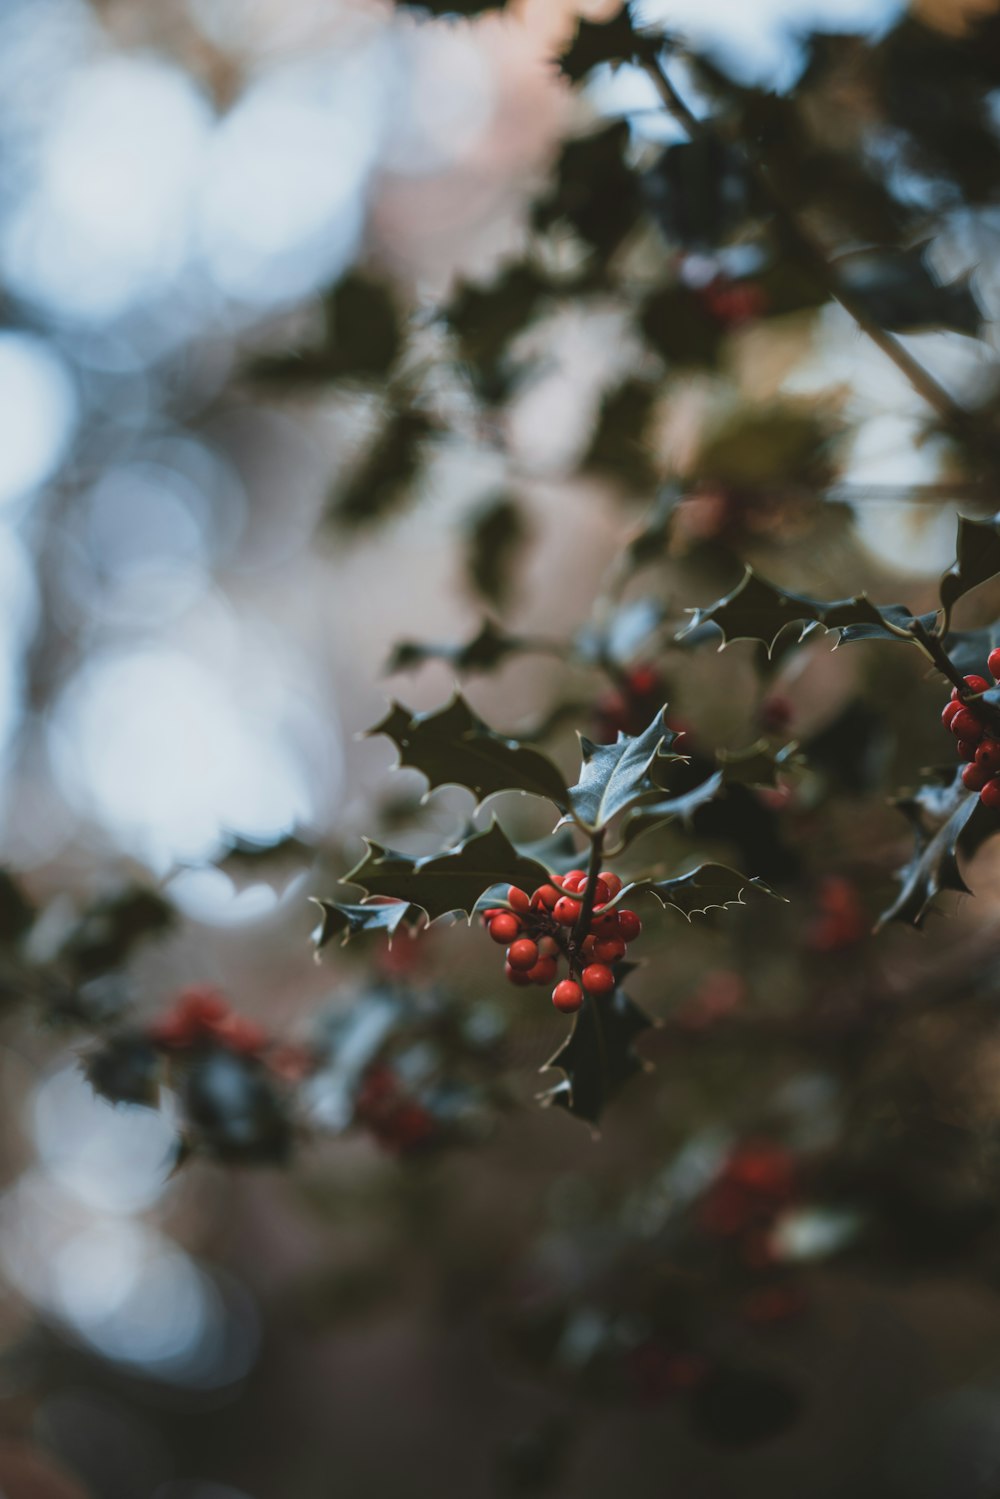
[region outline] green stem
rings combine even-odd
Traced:
[[[572,939],[574,947],[580,947],[588,932],[595,903],[596,883],[599,875],[605,837],[605,828],[590,832],[591,846],[587,880],[579,913],[573,929]]]

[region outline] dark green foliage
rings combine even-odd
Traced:
[[[704,367],[711,368],[716,364],[724,337],[723,330],[694,290],[679,283],[654,293],[644,302],[640,316],[640,324],[644,337],[671,367],[679,369]]]
[[[898,800],[896,804],[911,825],[915,840],[914,855],[899,873],[902,888],[896,899],[880,916],[879,926],[898,921],[920,927],[942,892],[970,893],[960,869],[960,859],[970,859],[985,840],[1000,830],[1000,814],[985,807],[976,794],[965,790],[959,774],[946,780],[930,783],[912,796]]]
[[[495,820],[486,831],[472,833],[456,846],[436,855],[418,859],[383,848],[369,839],[365,858],[344,877],[344,883],[360,885],[369,895],[384,895],[408,902],[424,910],[430,919],[453,912],[472,913],[483,891],[491,885],[513,884],[532,889],[547,881],[548,871],[538,862],[519,853]]]
[[[512,657],[537,648],[535,642],[508,634],[492,621],[486,618],[477,634],[469,641],[461,645],[431,644],[412,641],[397,642],[385,670],[390,674],[416,668],[428,661],[439,660],[449,664],[459,673],[486,673],[494,671]]]
[[[499,494],[477,507],[466,521],[464,563],[465,575],[474,594],[499,608],[506,604],[514,589],[515,568],[530,538],[530,527],[522,507],[508,494]]]
[[[540,311],[546,298],[552,295],[553,287],[535,266],[527,261],[509,265],[487,286],[461,283],[450,299],[444,316],[456,339],[462,359],[478,394],[486,401],[502,401],[509,393],[513,376],[508,357],[509,347]]]
[[[696,1391],[692,1403],[692,1419],[695,1430],[702,1439],[721,1448],[738,1450],[777,1438],[796,1422],[802,1412],[803,1398],[788,1381],[772,1373],[720,1365]]]
[[[798,626],[802,635],[808,626],[819,624],[828,629],[852,627],[855,631],[851,638],[898,638],[899,605],[881,610],[862,595],[852,599],[825,602],[786,592],[767,583],[749,568],[739,585],[715,604],[693,611],[693,619],[678,638],[682,639],[710,622],[721,629],[723,646],[741,639],[760,641],[771,651],[781,631],[788,625]],[[867,633],[863,636],[857,633],[859,626]]]
[[[83,1056],[83,1072],[96,1092],[112,1103],[155,1106],[158,1100],[160,1061],[158,1054],[142,1033],[124,1031],[101,1042],[98,1049]]]
[[[959,516],[956,549],[956,562],[942,577],[940,585],[940,600],[947,620],[955,603],[974,588],[1000,573],[1000,516],[995,516],[988,521],[982,522]]]
[[[695,915],[704,914],[715,907],[721,909],[736,904],[745,904],[745,897],[754,893],[777,898],[775,892],[759,878],[746,876],[725,866],[717,864],[703,864],[683,875],[666,880],[642,882],[635,887],[636,893],[651,893],[666,907],[673,907],[689,920]]]
[[[264,356],[249,368],[250,377],[273,385],[297,387],[323,385],[342,380],[380,382],[386,378],[403,348],[402,323],[392,284],[355,270],[342,278],[325,298],[321,344],[284,355]]]
[[[945,328],[970,335],[976,334],[982,321],[982,312],[968,287],[963,284],[943,285],[928,265],[924,246],[901,249],[887,249],[851,254],[837,263],[837,281],[860,302],[874,321],[891,331],[916,332]]]
[[[560,808],[567,807],[569,794],[559,770],[544,754],[496,733],[477,716],[460,694],[442,709],[417,715],[395,703],[386,717],[368,732],[373,735],[384,734],[393,740],[400,752],[400,764],[418,769],[426,776],[431,787],[458,785],[471,789],[479,804],[498,791],[518,790],[547,798]]]
[[[657,482],[657,466],[650,436],[652,420],[660,392],[656,384],[646,380],[628,378],[603,398],[589,445],[581,461],[581,470],[613,479],[625,488],[638,493],[652,490]]]
[[[666,148],[654,166],[645,174],[643,181],[650,212],[666,239],[687,249],[710,250],[720,246],[762,208],[760,194],[742,154],[713,132]]]
[[[506,4],[506,0],[394,0],[399,8],[438,17],[460,17],[473,18],[491,10],[502,10]]]
[[[314,937],[317,950],[322,950],[335,936],[342,935],[344,945],[353,935],[374,931],[385,933],[391,938],[401,925],[412,927],[421,921],[420,911],[403,901],[380,904],[347,904],[317,898],[316,903],[322,911],[321,925]]]
[[[544,1103],[557,1106],[590,1123],[596,1123],[608,1102],[636,1072],[643,1070],[643,1064],[634,1048],[635,1039],[652,1025],[652,1021],[619,987],[606,996],[589,996],[575,1018],[570,1035],[548,1062],[545,1069],[558,1068],[564,1072],[566,1079],[540,1096]]]
[[[587,136],[569,141],[562,149],[551,188],[535,205],[534,218],[537,228],[547,229],[561,222],[567,224],[594,252],[599,261],[607,261],[636,224],[642,208],[641,192],[636,176],[625,160],[630,136],[625,123],[614,123]]]
[[[670,755],[670,747],[677,737],[667,726],[664,709],[657,714],[644,732],[636,736],[619,733],[615,743],[599,745],[581,737],[582,763],[579,780],[568,792],[573,815],[586,826],[599,832],[618,816],[658,796],[661,789],[651,773],[652,767],[662,759],[678,758]]]
[[[811,410],[798,410],[785,406],[774,406],[764,409],[743,409],[703,445],[697,460],[697,475],[706,480],[733,484],[741,488],[764,485],[818,487],[828,483],[832,473],[829,429],[824,420]]]
[[[293,1140],[292,1126],[273,1082],[258,1062],[220,1049],[198,1054],[185,1066],[180,1091],[188,1147],[203,1150],[233,1164],[280,1164],[288,1158]]]
[[[626,62],[638,63],[656,58],[663,45],[662,37],[635,28],[631,6],[626,3],[621,10],[607,21],[597,22],[581,19],[571,43],[558,59],[560,71],[573,82],[579,82],[594,68],[603,64],[617,65]]]
[[[173,921],[173,911],[167,902],[152,890],[132,888],[98,902],[86,911],[61,948],[59,958],[81,981],[95,977],[120,966],[127,960],[134,946],[142,939],[164,932]]]
[[[405,504],[409,499],[425,457],[427,441],[436,430],[436,424],[424,413],[411,409],[394,410],[362,459],[343,485],[334,490],[328,509],[328,518],[336,525],[350,529],[382,521]]]

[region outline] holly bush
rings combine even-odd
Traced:
[[[246,1013],[221,976],[187,972],[165,1008],[146,1001],[136,965],[186,919],[142,871],[56,928],[30,879],[11,869],[0,902],[8,1003],[71,1041],[94,1090],[115,1105],[173,1111],[177,1172],[261,1165],[338,1183],[338,1152],[376,1152],[387,1164],[369,1211],[382,1225],[376,1262],[326,1292],[325,1316],[392,1297],[416,1253],[427,1294],[483,1316],[493,1357],[537,1391],[537,1413],[497,1456],[498,1481],[534,1491],[611,1492],[570,1486],[582,1426],[632,1403],[674,1409],[696,1443],[743,1450],[780,1439],[810,1417],[810,1383],[781,1340],[805,1325],[813,1359],[825,1359],[837,1336],[818,1314],[831,1280],[958,1273],[993,1295],[997,1216],[995,861],[1000,827],[1000,433],[990,264],[1000,188],[1000,20],[992,10],[942,30],[914,9],[872,35],[807,34],[795,82],[778,92],[751,83],[631,6],[574,24],[546,65],[564,79],[566,135],[525,205],[517,245],[484,276],[459,270],[442,298],[362,256],[300,324],[254,329],[233,365],[232,386],[299,414],[339,401],[373,418],[369,443],[334,475],[314,546],[376,553],[402,515],[457,553],[469,630],[457,640],[397,639],[385,666],[396,691],[364,743],[370,783],[393,747],[361,853],[348,825],[294,830],[271,846],[234,837],[215,862],[232,878],[293,877],[297,913],[312,903],[312,950],[332,997],[301,1024]],[[560,484],[524,464],[517,415],[550,373],[567,326],[616,345]],[[859,369],[901,404],[923,478],[884,486],[850,478],[868,399],[849,388]],[[487,453],[504,481],[444,523],[428,500],[442,452]],[[598,114],[598,88],[626,79],[649,95],[640,121]],[[422,27],[461,28],[489,6],[400,3]],[[523,614],[561,568],[549,628],[524,627]],[[928,584],[927,532],[954,535],[939,583]],[[372,618],[408,585],[389,573],[366,600]],[[496,1233],[473,1229],[468,1183]],[[519,25],[516,5],[475,25]],[[848,375],[828,375],[836,350],[848,350]],[[788,1494],[815,1477],[803,1458]]]

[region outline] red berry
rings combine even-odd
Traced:
[[[642,933],[642,922],[635,912],[626,909],[618,911],[618,927],[619,933],[626,943],[633,941]]]
[[[524,987],[529,985],[531,981],[528,973],[522,970],[516,969],[506,962],[504,971],[506,979],[513,985],[519,987]]]
[[[985,738],[978,747],[976,753],[976,764],[989,771],[990,775],[1000,772],[1000,742],[992,738]]]
[[[1000,647],[996,647],[990,653],[988,659],[988,669],[995,679],[1000,680]]]
[[[619,935],[619,914],[617,910],[606,911],[599,909],[594,912],[591,922],[590,931],[596,938],[609,938]]]
[[[571,926],[575,923],[580,910],[580,902],[565,895],[557,901],[552,913],[555,921],[562,925]]]
[[[589,959],[593,958],[597,945],[600,939],[593,933],[585,937],[581,945],[583,955]]]
[[[958,713],[953,717],[949,726],[952,733],[957,739],[979,741],[983,734],[983,728],[975,714],[968,707],[962,707]]]
[[[994,810],[1000,810],[1000,779],[993,777],[983,788],[980,793],[980,799],[987,808]]]
[[[598,908],[606,904],[612,898],[612,893],[607,884],[603,879],[599,877],[595,884],[594,891],[594,907]]]
[[[620,960],[624,957],[626,950],[626,944],[620,936],[596,940],[593,950],[593,957],[599,964],[609,964]]]
[[[530,910],[530,899],[526,892],[515,886],[509,886],[507,898],[509,903],[515,913],[524,914]]]
[[[536,944],[532,939],[522,938],[513,943],[507,950],[507,963],[513,968],[519,971],[527,971],[533,968],[538,960],[538,949]]]
[[[955,700],[951,699],[945,706],[942,712],[942,721],[945,727],[949,727],[953,719],[961,709],[961,705]]]
[[[629,691],[636,696],[647,696],[660,693],[662,682],[662,678],[656,667],[649,665],[640,665],[635,667],[628,673],[627,680]]]
[[[518,918],[511,913],[502,912],[489,923],[489,934],[492,940],[501,945],[509,945],[517,936],[520,930],[521,924]]]
[[[609,893],[607,899],[612,899],[619,894],[622,888],[623,884],[622,880],[616,873],[608,871],[601,871],[599,878],[605,885]]]
[[[568,979],[562,981],[556,985],[552,993],[552,1001],[554,1006],[563,1013],[571,1013],[580,1009],[582,1002],[582,992],[579,985],[573,981]]]
[[[977,764],[972,763],[965,766],[962,772],[961,778],[966,788],[972,791],[981,791],[991,778],[991,773]]]
[[[599,994],[606,994],[612,991],[615,986],[614,976],[611,969],[603,963],[588,964],[581,975],[584,988],[588,993]]]
[[[979,675],[967,675],[964,679],[967,688],[969,692],[978,694],[990,690],[990,685],[985,678]]]
[[[540,957],[537,962],[527,973],[528,980],[533,983],[546,985],[552,982],[556,975],[558,965],[555,956]]]
[[[971,761],[975,759],[978,751],[978,741],[961,740],[957,742],[957,751],[960,759]]]
[[[543,936],[537,939],[537,943],[540,956],[553,956],[558,958],[561,952],[559,944],[555,938],[551,936]]]
[[[209,986],[188,986],[178,995],[176,1003],[177,1012],[194,1025],[208,1028],[224,1020],[229,1012],[229,1005],[224,995],[219,991]]]
[[[560,892],[551,884],[547,884],[536,889],[531,898],[530,904],[531,908],[536,910],[543,909],[552,910],[560,897]]]
[[[212,1027],[212,1034],[221,1045],[233,1052],[252,1055],[264,1050],[268,1042],[268,1034],[262,1026],[247,1018],[230,1012],[226,1017]]]

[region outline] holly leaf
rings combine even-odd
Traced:
[[[724,633],[721,648],[737,640],[748,639],[763,643],[770,654],[779,635],[789,625],[800,626],[800,639],[810,625],[821,625],[826,629],[852,629],[852,639],[868,638],[899,639],[900,606],[877,607],[863,595],[841,600],[821,601],[787,592],[767,582],[748,567],[743,579],[730,593],[706,608],[692,610],[692,620],[675,638],[683,640],[707,624],[717,625]]]
[[[567,825],[542,839],[527,843],[519,843],[517,847],[522,854],[541,863],[553,873],[566,873],[580,862],[581,854],[571,830]]]
[[[598,261],[605,263],[635,226],[641,213],[642,201],[638,178],[629,163],[630,129],[625,121],[616,121],[607,127],[566,143],[562,148],[551,189],[536,202],[533,212],[534,226],[545,231],[557,223],[566,223],[593,250]]]
[[[665,606],[661,600],[653,597],[641,597],[629,601],[613,609],[601,619],[599,624],[588,623],[579,630],[574,641],[577,651],[585,661],[597,665],[609,662],[621,665],[631,660],[663,623],[666,612]]]
[[[635,1073],[645,1068],[634,1048],[635,1039],[654,1022],[617,986],[610,995],[588,996],[576,1016],[570,1035],[541,1070],[559,1068],[565,1075],[565,1080],[538,1096],[544,1104],[563,1108],[572,1115],[594,1125],[598,1121],[607,1103]]]
[[[777,776],[779,771],[789,769],[802,762],[801,756],[797,756],[797,743],[789,743],[777,749],[769,739],[763,738],[738,751],[718,750],[715,758],[724,773],[727,784],[739,784],[752,787],[774,788],[778,783]]]
[[[724,342],[725,331],[693,289],[681,284],[675,284],[652,293],[643,304],[639,320],[642,332],[646,340],[664,359],[669,366],[679,369],[712,368],[716,365]]]
[[[313,935],[316,952],[320,951],[336,936],[342,934],[342,946],[346,945],[351,937],[363,932],[384,931],[391,940],[401,925],[416,926],[421,919],[420,910],[404,901],[389,901],[366,904],[352,904],[323,899],[312,898],[322,913],[321,924]]]
[[[386,895],[421,908],[431,920],[451,912],[472,913],[483,891],[492,885],[513,884],[531,890],[550,880],[545,866],[517,851],[495,819],[487,830],[469,835],[458,845],[439,854],[418,859],[384,848],[368,839],[365,856],[357,866],[345,876],[343,883],[359,885],[369,895]]]
[[[688,141],[668,146],[643,177],[643,185],[652,218],[671,245],[680,245],[689,250],[711,251],[732,238],[760,208],[760,194],[740,152],[713,131]]]
[[[637,493],[650,489],[658,482],[653,450],[648,435],[654,410],[661,393],[657,385],[646,380],[628,379],[604,396],[588,447],[580,462],[581,471],[608,477]]]
[[[501,10],[506,6],[506,0],[396,0],[398,9],[427,13],[436,17],[456,17],[473,18],[492,10]]]
[[[983,312],[966,283],[943,284],[926,260],[927,245],[903,248],[881,248],[844,256],[837,262],[837,278],[867,309],[873,319],[886,329],[897,332],[912,333],[943,328],[975,336],[983,320]]]
[[[78,979],[87,980],[124,964],[137,944],[146,938],[164,932],[174,921],[174,909],[155,891],[136,886],[96,902],[85,911],[59,949],[59,961],[71,968]]]
[[[334,524],[349,529],[380,521],[404,505],[409,498],[426,455],[427,441],[437,429],[435,423],[423,413],[411,409],[395,410],[372,443],[366,455],[344,483],[336,489],[327,510],[328,519]]]
[[[546,277],[532,264],[523,261],[509,265],[487,287],[460,282],[445,311],[445,318],[457,341],[461,356],[480,395],[487,400],[502,400],[509,391],[508,348],[535,317],[546,298],[552,295],[553,289]]]
[[[896,899],[879,917],[876,930],[891,922],[900,921],[920,928],[941,892],[971,893],[960,870],[959,858],[970,859],[985,840],[1000,830],[1000,813],[984,807],[977,794],[965,789],[959,773],[945,784],[931,783],[910,797],[901,799],[895,804],[910,823],[915,839],[914,855],[900,872],[901,889]]]
[[[630,7],[627,3],[619,13],[604,23],[581,19],[571,43],[558,57],[559,71],[573,82],[579,82],[594,68],[603,64],[619,65],[626,62],[639,63],[655,59],[664,44],[663,38],[647,32],[640,32],[635,29]]]
[[[573,815],[586,826],[596,831],[603,829],[615,817],[646,800],[658,795],[660,789],[650,775],[651,766],[658,757],[666,758],[670,746],[678,736],[666,726],[665,709],[659,710],[648,727],[641,735],[631,736],[619,731],[615,744],[596,744],[581,735],[582,762],[579,780],[568,792]]]
[[[498,494],[478,507],[465,525],[465,549],[464,568],[467,581],[476,594],[499,608],[505,603],[512,592],[515,566],[530,536],[530,529],[521,507],[507,494]]]
[[[102,1041],[99,1047],[81,1058],[84,1074],[96,1093],[110,1102],[155,1107],[159,1095],[160,1059],[155,1049],[141,1032],[123,1031]]]
[[[987,521],[976,521],[963,516],[959,516],[956,547],[956,561],[943,576],[940,583],[940,600],[947,621],[956,602],[971,590],[1000,573],[1000,514]]]
[[[569,792],[559,770],[545,754],[496,733],[476,715],[459,693],[443,708],[419,715],[395,702],[384,720],[368,731],[368,735],[384,734],[393,740],[400,753],[400,765],[415,768],[425,775],[431,789],[454,784],[472,790],[479,804],[498,792],[512,790],[547,798],[563,811],[569,805]]]
[[[387,674],[413,669],[431,660],[439,660],[447,663],[460,673],[486,673],[496,669],[512,656],[537,650],[537,643],[507,633],[490,619],[486,619],[477,633],[471,640],[461,645],[423,643],[414,641],[401,641],[396,644],[386,666]]]
[[[678,877],[660,881],[645,881],[629,888],[631,893],[651,893],[665,907],[673,907],[689,920],[695,915],[707,913],[711,909],[745,904],[744,895],[755,893],[778,899],[784,899],[759,878],[748,876],[721,864],[706,863]]]
[[[641,835],[655,828],[676,820],[687,822],[698,809],[714,799],[723,787],[723,772],[718,770],[695,787],[683,793],[650,802],[629,812],[623,822],[619,840],[619,850],[624,850]]]
[[[401,352],[403,336],[400,314],[392,284],[365,273],[352,272],[344,276],[326,297],[323,309],[323,338],[319,344],[289,353],[261,357],[250,366],[249,377],[265,383],[297,387],[327,384],[333,381],[354,378],[374,383],[385,379]]]

